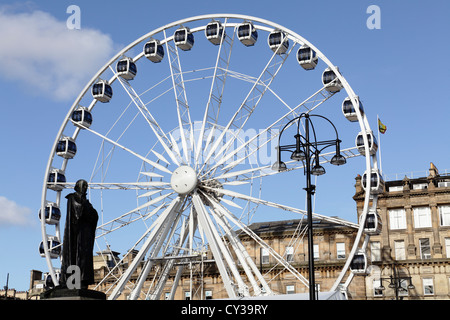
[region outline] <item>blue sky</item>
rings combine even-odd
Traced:
[[[450,27],[450,3],[445,0],[417,1],[340,1],[318,0],[313,3],[305,1],[186,1],[175,0],[169,4],[134,0],[118,3],[107,1],[42,1],[0,1],[0,59],[3,63],[0,75],[0,86],[2,95],[0,125],[1,164],[0,169],[0,246],[2,253],[0,264],[0,285],[5,286],[6,274],[10,272],[10,286],[20,290],[28,290],[30,269],[46,271],[45,261],[37,254],[41,235],[37,212],[40,205],[41,191],[48,156],[59,127],[76,97],[97,70],[107,62],[118,50],[151,30],[180,19],[208,13],[238,13],[263,18],[282,25],[298,33],[318,47],[342,72],[355,92],[361,97],[372,129],[376,128],[377,114],[388,128],[381,140],[383,173],[390,175],[414,171],[423,177],[431,161],[442,171],[450,168],[450,156],[448,126],[450,103],[447,96],[449,85],[445,75],[450,73],[450,45],[448,38]],[[329,168],[330,176],[319,177],[316,212],[356,221],[355,206],[352,199],[354,179],[357,174],[362,174],[361,157],[342,168]],[[304,199],[304,176],[299,172],[287,178],[289,187],[283,191],[283,197]],[[81,30],[70,30],[64,27],[69,16],[65,11],[73,3],[81,8]],[[370,15],[366,11],[370,5],[378,5],[381,11],[381,29],[370,30],[365,23]],[[74,31],[89,44],[83,52],[78,52],[76,44],[69,41]],[[320,190],[330,189],[326,196],[321,196]],[[347,141],[346,146],[352,146],[354,141]],[[275,220],[279,217],[266,217]]]

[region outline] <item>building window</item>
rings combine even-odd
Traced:
[[[207,300],[212,299],[212,290],[205,290],[205,299]]]
[[[427,238],[421,238],[423,239],[419,239],[420,250],[420,254],[422,259],[430,259],[431,257],[431,253],[430,240]]]
[[[404,207],[399,209],[390,209],[388,210],[389,216],[390,228],[391,230],[406,229],[406,216]]]
[[[381,279],[373,279],[373,295],[374,297],[378,297],[383,296],[383,290],[379,289],[381,288]]]
[[[390,186],[389,188],[389,192],[403,191],[403,186]]]
[[[431,212],[430,207],[415,207],[414,209],[413,207],[414,219],[414,224],[415,228],[420,228],[431,227]]]
[[[319,246],[318,244],[314,244],[313,247],[313,254],[314,260],[319,260]]]
[[[295,294],[295,286],[293,285],[287,285],[286,288],[286,294]]]
[[[191,292],[189,291],[185,291],[185,300],[191,300]]]
[[[426,278],[422,279],[422,280],[424,292],[424,295],[434,295],[434,286],[433,279],[431,278]]]
[[[404,260],[406,259],[405,252],[405,244],[403,240],[397,240],[399,241],[394,241],[394,248],[395,256],[396,260]]]
[[[169,300],[170,298],[170,292],[165,292],[164,295],[164,300]]]
[[[286,249],[286,260],[287,262],[291,262],[293,261],[294,253],[294,248],[291,246],[287,246]]]
[[[345,243],[336,243],[337,255],[337,259],[345,259],[346,257],[345,247]]]
[[[445,243],[446,253],[446,257],[449,258],[450,258],[450,238],[445,238]]]
[[[381,245],[379,241],[374,241],[370,243],[371,259],[371,261],[381,261]]]
[[[260,257],[262,265],[263,264],[269,264],[269,251],[265,248],[261,248],[261,257]]]
[[[409,295],[408,282],[406,279],[401,279],[399,283],[399,285],[398,292],[399,296],[407,296]]]
[[[440,220],[440,225],[443,226],[450,226],[450,205],[442,205],[438,206],[439,210]]]
[[[428,184],[426,183],[416,183],[418,184],[413,184],[413,190],[421,190],[426,189],[428,188]]]
[[[438,183],[438,187],[450,187],[450,181],[439,181]]]

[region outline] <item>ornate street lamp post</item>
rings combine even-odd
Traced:
[[[322,151],[327,148],[332,146],[336,146],[336,153],[330,161],[332,165],[342,165],[346,163],[346,159],[340,153],[340,142],[336,128],[330,120],[320,115],[311,115],[307,113],[302,113],[301,115],[293,119],[286,124],[280,132],[277,150],[277,161],[272,167],[273,170],[282,171],[287,170],[286,164],[281,161],[281,151],[287,151],[291,152],[291,160],[304,161],[304,173],[306,176],[306,183],[307,201],[308,237],[309,280],[309,294],[310,300],[316,300],[315,289],[314,266],[312,215],[312,196],[315,192],[315,185],[311,185],[311,175],[319,176],[325,174],[325,168],[320,165],[319,156]],[[336,134],[336,139],[332,140],[317,141],[316,134],[311,117],[318,117],[324,119],[329,122],[334,129]],[[297,131],[295,137],[295,144],[287,145],[280,145],[282,135],[285,129],[295,123],[297,121]],[[300,133],[300,125],[303,118],[305,131],[304,136]],[[310,129],[312,132],[313,139],[310,139]]]
[[[382,285],[383,281],[389,281],[389,283],[388,287],[394,290],[395,292],[395,300],[399,300],[399,292],[402,291],[412,290],[416,288],[415,287],[412,283],[412,277],[410,276],[401,276],[397,268],[395,263],[393,263],[392,266],[392,275],[389,276],[389,278],[384,277],[380,277],[380,285],[377,289],[382,291],[386,288]],[[405,285],[402,285],[407,282],[409,282],[408,283],[405,290]]]

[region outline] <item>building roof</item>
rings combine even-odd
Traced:
[[[295,219],[279,221],[257,222],[253,223],[248,226],[252,231],[258,234],[263,233],[279,233],[283,232],[294,231],[298,228],[300,223],[302,228],[307,226],[307,219],[305,218],[303,219]],[[328,221],[320,219],[313,218],[313,228],[315,229],[319,228],[324,229],[349,228],[346,226],[341,224]]]

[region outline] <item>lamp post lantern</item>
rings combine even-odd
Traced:
[[[342,165],[346,163],[346,159],[340,153],[340,142],[336,128],[330,120],[320,115],[313,115],[306,113],[302,113],[301,115],[293,119],[286,124],[280,132],[277,150],[277,161],[273,164],[272,169],[278,171],[283,171],[287,170],[287,166],[281,159],[281,151],[287,151],[291,152],[291,160],[300,161],[304,161],[304,173],[306,177],[306,188],[303,189],[307,192],[307,213],[308,235],[309,285],[309,296],[310,300],[316,300],[314,269],[312,213],[312,196],[315,192],[315,185],[311,184],[311,175],[319,176],[326,173],[325,168],[320,165],[319,155],[325,149],[332,146],[336,146],[336,153],[329,162],[334,165]],[[316,141],[316,132],[311,118],[316,117],[321,118],[329,122],[334,129],[336,134],[336,139],[332,140]],[[295,136],[295,144],[285,145],[280,145],[282,135],[285,129],[297,122],[297,131]],[[300,125],[303,118],[304,120],[304,136],[300,132]],[[310,131],[312,131],[313,139],[310,139]]]

